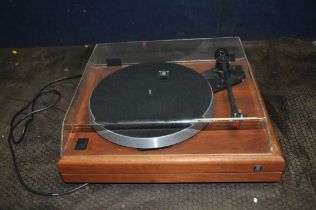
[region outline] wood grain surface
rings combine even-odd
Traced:
[[[255,79],[252,71],[244,60],[235,63],[243,66],[246,73],[245,81],[233,87],[236,103],[246,117],[266,117],[267,121],[262,120],[256,121],[246,121],[241,123],[240,127],[236,129],[231,122],[211,123],[204,129],[196,135],[185,141],[164,149],[143,151],[114,144],[98,135],[89,124],[88,117],[88,106],[90,95],[97,84],[104,78],[119,69],[119,67],[105,68],[101,66],[88,66],[85,73],[85,78],[81,82],[67,116],[64,129],[62,154],[57,166],[66,182],[210,182],[247,181],[251,182],[258,181],[274,182],[279,181],[284,167],[284,160],[280,150],[269,118],[260,93],[257,89]],[[214,95],[215,104],[213,117],[230,117],[230,110],[226,91],[221,91]],[[205,62],[201,63],[187,63],[183,64],[199,72],[211,69],[215,63]],[[78,138],[89,138],[89,143],[86,150],[74,150]],[[262,165],[262,171],[254,172],[254,165]]]

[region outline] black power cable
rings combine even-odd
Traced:
[[[33,120],[34,115],[49,109],[55,106],[59,101],[61,97],[61,93],[58,91],[53,89],[49,90],[46,90],[50,85],[67,80],[76,79],[81,77],[83,75],[75,75],[73,76],[65,77],[58,79],[52,81],[45,85],[41,88],[30,102],[29,102],[12,117],[10,123],[10,127],[8,137],[7,139],[9,146],[15,171],[17,175],[19,181],[24,188],[28,191],[35,194],[45,196],[55,196],[66,195],[74,192],[88,185],[88,182],[72,189],[60,192],[44,192],[37,190],[33,189],[33,188],[26,184],[20,172],[17,160],[13,146],[13,143],[17,145],[23,141],[24,137],[29,125]],[[52,103],[45,107],[39,109],[35,109],[35,105],[38,99],[42,96],[49,94],[53,94],[57,96],[57,99]],[[14,136],[14,132],[17,127],[24,122],[24,124],[20,135],[17,141]],[[31,105],[31,111],[26,114],[22,114],[26,109],[30,107]],[[21,117],[18,121],[18,117]]]

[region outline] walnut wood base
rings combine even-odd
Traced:
[[[102,79],[119,68],[113,67],[104,70],[104,67],[87,67],[85,75],[90,80],[82,80],[73,104],[71,106],[67,118],[77,123],[70,125],[65,122],[61,156],[57,166],[65,182],[76,183],[88,182],[95,183],[165,183],[194,182],[276,182],[280,181],[285,164],[261,96],[256,89],[256,83],[251,69],[248,69],[247,61],[239,61],[246,72],[246,80],[242,83],[233,87],[237,105],[246,116],[267,116],[267,123],[259,122],[242,122],[239,128],[235,129],[231,123],[216,123],[208,126],[192,138],[168,148],[148,151],[142,151],[113,144],[97,134],[89,124],[87,110],[89,97],[94,88]],[[226,90],[215,94],[214,117],[229,117],[230,113]],[[186,65],[200,72],[212,67],[215,63],[186,63]],[[78,138],[90,138],[86,150],[74,150]]]
[[[269,173],[263,172],[265,173],[198,173],[176,174],[64,174],[63,177],[65,182],[78,183],[86,182],[87,183],[190,183],[194,182],[198,183],[209,182],[277,182],[280,180],[282,173],[280,172],[273,172]]]

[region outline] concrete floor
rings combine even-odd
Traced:
[[[316,48],[312,44],[312,40],[283,39],[274,41],[261,41],[243,42],[250,62],[253,66],[282,149],[287,163],[286,170],[280,183],[247,183],[173,184],[93,184],[71,195],[62,197],[43,197],[34,195],[24,190],[18,182],[17,178],[13,171],[13,167],[6,140],[8,133],[8,123],[13,114],[34,96],[35,92],[44,84],[54,79],[65,76],[77,74],[82,72],[92,50],[92,46],[83,46],[17,49],[17,54],[13,54],[11,49],[0,50],[0,137],[0,209],[132,209],[316,209],[316,199],[315,195],[316,181],[316,82]],[[51,110],[36,117],[26,136],[26,140],[16,150],[22,173],[29,184],[35,188],[48,191],[61,190],[73,186],[65,185],[61,180],[55,165],[59,155],[61,124],[63,117],[78,81],[68,81],[54,87],[62,91],[63,96],[59,104]],[[40,105],[47,105],[49,97],[40,101]]]

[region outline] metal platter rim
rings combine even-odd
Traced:
[[[193,123],[190,127],[186,128],[174,133],[162,136],[156,137],[132,137],[119,134],[107,129],[100,125],[96,123],[93,119],[94,118],[89,107],[89,117],[91,120],[92,125],[96,132],[107,140],[113,143],[123,146],[142,149],[151,149],[164,147],[172,145],[184,141],[193,136],[199,132],[205,127],[207,123]],[[205,115],[212,115],[213,111],[213,98],[210,105],[210,106]]]
[[[173,145],[186,140],[201,131],[208,123],[193,123],[188,127],[174,133],[156,137],[133,137],[120,134],[112,131],[105,128],[101,125],[96,122],[93,114],[91,110],[90,102],[91,96],[90,96],[88,104],[88,111],[89,121],[92,126],[100,136],[111,142],[119,145],[133,148],[146,149],[152,149],[164,147]],[[204,112],[203,117],[208,116],[212,116],[213,112],[214,102],[214,94],[211,86],[205,78],[206,83],[207,83],[211,93],[210,97],[211,99],[208,107],[206,111]]]

